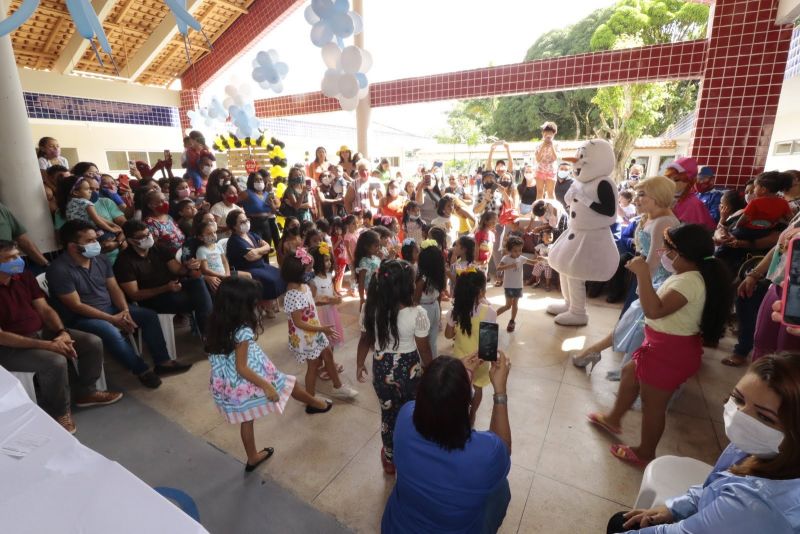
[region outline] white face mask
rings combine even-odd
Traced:
[[[240,232],[244,233],[248,233],[250,230],[250,222],[248,221],[239,225]]]
[[[151,249],[154,245],[154,237],[151,235],[147,236],[147,237],[136,242],[137,247],[146,250]]]
[[[562,180],[566,179],[569,175],[569,171],[561,170],[560,169],[557,173],[557,177]]]
[[[665,270],[672,274],[676,272],[673,264],[674,260],[670,258],[666,253],[661,255],[660,260],[661,264]]]
[[[212,172],[213,168],[210,166],[205,166],[201,168],[201,172],[205,175],[207,176],[208,175]]]
[[[726,434],[731,443],[744,452],[758,457],[769,458],[777,455],[784,436],[783,432],[770,427],[762,422],[739,410],[733,399],[729,399],[724,408],[724,421]]]
[[[255,191],[260,192],[264,190],[265,188],[265,184],[262,182],[254,182],[253,185]]]

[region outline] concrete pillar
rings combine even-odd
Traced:
[[[358,152],[366,157],[370,156],[368,144],[368,136],[371,112],[370,99],[369,94],[365,98],[360,101],[356,109],[357,147]],[[362,16],[364,20],[363,0],[353,0],[353,10]],[[364,50],[365,31],[355,36],[355,45]]]
[[[0,115],[3,119],[4,125],[0,131],[0,200],[28,230],[28,235],[42,252],[48,252],[56,249],[53,227],[34,147],[31,141],[33,136],[29,123],[10,36],[0,37]],[[6,14],[8,5],[5,0],[0,0],[0,13]]]

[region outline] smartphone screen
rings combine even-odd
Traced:
[[[308,178],[305,181],[306,186],[307,188],[311,188],[312,186],[312,179]]]
[[[783,308],[783,322],[787,324],[800,325],[800,243],[797,238],[791,242],[789,264],[787,268],[788,274],[784,289],[785,293],[785,298]]]
[[[497,361],[498,339],[498,326],[496,323],[480,322],[479,331],[479,359],[486,361]]]

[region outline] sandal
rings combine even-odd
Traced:
[[[732,367],[741,367],[747,363],[747,358],[736,355],[733,355],[722,359],[721,362],[724,365]]]
[[[496,287],[500,287],[503,285],[503,281],[502,278],[498,278],[495,282],[494,285]]]
[[[514,320],[510,320],[507,326],[506,331],[510,333],[515,331],[515,322]]]
[[[618,435],[622,433],[622,430],[619,428],[610,426],[606,423],[602,414],[592,412],[587,415],[587,418],[590,423],[595,425],[604,430],[614,435]]]
[[[621,444],[613,444],[609,449],[612,455],[620,460],[631,464],[637,467],[644,469],[649,462],[645,462],[638,457],[629,446]]]
[[[328,381],[332,379],[331,378],[328,372],[324,369],[320,369],[318,372],[318,378],[324,381]]]
[[[251,472],[255,470],[258,466],[270,458],[274,453],[274,448],[268,447],[260,451],[268,453],[263,458],[254,464],[246,463],[245,468],[245,472]]]

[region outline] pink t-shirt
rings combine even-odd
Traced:
[[[699,224],[704,226],[713,231],[717,227],[706,206],[698,197],[693,194],[689,194],[683,199],[677,202],[671,210],[681,223]]]

